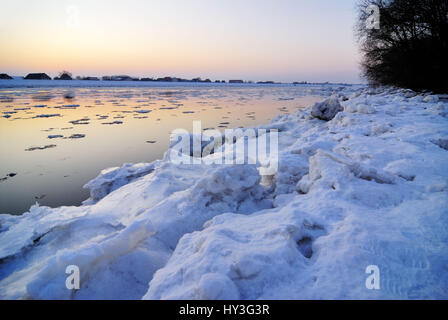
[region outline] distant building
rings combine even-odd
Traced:
[[[5,73],[1,73],[0,75],[0,79],[4,79],[9,80],[13,79],[12,77]]]
[[[45,73],[31,73],[24,77],[25,80],[51,80],[51,78]]]
[[[70,73],[66,72],[64,72],[59,75],[59,76],[54,78],[54,80],[73,80]]]
[[[229,80],[229,83],[240,83],[238,84],[243,83],[245,82],[242,80]]]

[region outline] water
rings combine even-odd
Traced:
[[[267,86],[261,85],[167,85],[155,87],[95,87],[1,88],[0,94],[0,213],[20,214],[27,211],[36,201],[40,204],[52,207],[64,205],[80,205],[90,194],[81,187],[105,168],[119,166],[124,163],[149,162],[161,158],[168,147],[170,133],[176,128],[183,128],[192,131],[192,120],[202,120],[202,128],[216,128],[222,130],[228,128],[252,126],[267,123],[278,114],[294,112],[298,108],[303,108],[321,99],[318,88],[308,86],[274,85]]]

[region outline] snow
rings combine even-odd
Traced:
[[[88,182],[84,187],[85,189],[89,189],[90,193],[90,198],[84,203],[93,203],[98,201],[105,197],[108,194],[124,185],[129,183],[138,178],[148,174],[154,170],[154,164],[139,163],[135,164],[126,163],[121,167],[117,167],[105,169],[94,179]]]
[[[171,163],[169,151],[163,158],[152,163],[129,164],[101,171],[99,176],[87,184],[91,197],[82,206],[51,208],[35,205],[22,216],[0,215],[0,299],[351,299],[448,299],[448,120],[445,113],[447,101],[434,95],[421,95],[410,91],[390,88],[340,87],[324,102],[292,114],[279,115],[269,124],[259,128],[279,130],[279,163],[276,175],[262,176],[261,164],[221,165],[208,161],[200,165]],[[65,288],[67,265],[77,265],[81,272],[81,289],[74,291]],[[366,266],[377,265],[380,271],[380,290],[366,289]],[[210,160],[221,152],[216,149]]]
[[[326,101],[316,103],[311,109],[311,116],[322,120],[328,121],[334,118],[335,115],[339,112],[343,110],[342,106],[341,106],[337,97],[333,96],[328,99],[324,100]]]

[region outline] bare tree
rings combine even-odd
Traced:
[[[448,53],[448,0],[363,0],[358,3],[358,20],[356,28],[357,37],[363,55],[362,68],[364,77],[373,85],[392,85],[419,90],[427,89],[437,92],[448,92],[448,65],[447,61]],[[379,29],[368,28],[366,22],[371,14],[367,8],[372,5],[379,9]]]
[[[72,77],[72,73],[68,71],[64,70],[59,73],[59,77],[62,77],[64,74],[69,76]]]
[[[72,74],[70,72],[66,71],[63,71],[59,73],[59,76],[54,78],[56,80],[72,80]]]

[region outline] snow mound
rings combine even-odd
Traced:
[[[4,215],[0,216],[2,228],[0,239],[2,244],[0,252],[5,261],[2,270],[2,297],[45,299],[118,299],[136,299],[142,297],[154,272],[165,264],[181,236],[198,229],[209,219],[224,212],[250,213],[272,207],[272,202],[264,197],[264,190],[259,183],[261,179],[255,166],[246,165],[236,166],[174,166],[169,163],[154,162],[153,173],[129,183],[120,173],[117,180],[127,183],[94,204],[77,207],[65,207],[54,209],[35,206],[30,212],[20,217]],[[69,265],[77,265],[82,273],[81,290],[73,292],[65,288],[65,268]],[[26,275],[12,273],[15,268],[29,269]],[[12,281],[21,283],[20,289],[9,285]],[[20,257],[30,251],[26,260]],[[173,181],[173,176],[183,176]]]
[[[343,110],[342,106],[341,106],[337,97],[333,96],[328,99],[322,102],[318,102],[312,107],[311,112],[311,116],[322,120],[328,121],[334,118],[335,115],[339,112]]]
[[[158,271],[151,282],[149,291],[143,299],[199,299],[204,298],[203,282],[209,282],[206,297],[214,296],[231,299],[251,299],[256,298],[273,283],[284,282],[292,274],[298,272],[306,266],[308,258],[301,251],[298,243],[304,239],[315,239],[324,232],[320,226],[312,225],[298,214],[281,215],[276,212],[252,217],[248,219],[244,216],[233,214],[221,215],[208,222],[204,230],[184,236],[180,241],[174,253],[166,267]],[[239,225],[238,230],[233,229],[235,225]],[[211,288],[211,283],[216,284]],[[277,221],[281,217],[282,222]],[[189,270],[185,274],[183,270]],[[183,283],[182,287],[177,285]],[[185,259],[188,254],[189,259]]]
[[[131,164],[127,163],[120,167],[109,168],[101,171],[101,173],[94,179],[88,182],[84,187],[85,189],[89,189],[90,193],[90,199],[83,203],[88,204],[94,203],[105,197],[106,195],[122,186],[131,182],[147,174],[151,173],[154,169],[154,163],[149,164],[145,163]]]
[[[298,210],[301,201],[297,199],[281,209],[273,212],[252,216],[229,214],[219,215],[206,224],[204,230],[185,235],[179,242],[167,265],[155,273],[144,299],[202,299],[206,298],[227,299],[381,299],[446,298],[445,286],[448,279],[446,275],[446,258],[441,258],[446,252],[446,246],[426,247],[434,240],[446,239],[447,216],[442,211],[448,200],[440,196],[424,201],[411,201],[390,211],[391,217],[385,210],[375,211],[353,205],[330,206],[323,201],[313,205],[313,214]],[[368,265],[378,265],[382,271],[381,290],[367,290],[364,284],[367,276],[365,270]],[[425,241],[425,232],[430,232],[433,221],[440,221],[444,226],[439,225],[435,230],[444,234]],[[425,223],[419,214],[425,206]],[[363,214],[351,216],[350,212],[361,210]],[[403,219],[408,219],[407,227],[403,229]],[[368,222],[369,228],[363,227]]]

